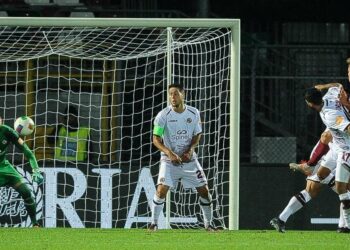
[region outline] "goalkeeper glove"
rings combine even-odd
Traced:
[[[33,169],[32,177],[33,181],[37,183],[39,185],[43,183],[44,179],[44,178],[40,172],[40,170],[38,169],[34,170]]]

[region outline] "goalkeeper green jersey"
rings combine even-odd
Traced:
[[[6,125],[0,125],[0,168],[5,166],[9,164],[6,158],[8,145],[10,144],[14,144],[25,156],[28,159],[33,170],[38,169],[38,165],[35,156],[32,152],[24,142],[19,136],[17,132],[10,127]]]

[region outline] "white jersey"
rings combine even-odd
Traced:
[[[330,87],[325,95],[324,94],[323,100],[328,99],[338,99],[338,97],[340,93],[340,88],[338,87],[331,87],[331,89]]]
[[[175,153],[180,156],[188,149],[191,144],[193,137],[203,132],[202,131],[200,116],[199,112],[196,108],[186,105],[185,106],[185,110],[181,113],[176,113],[170,105],[158,113],[154,121],[154,126],[160,127],[165,130],[162,136],[164,145]],[[161,151],[161,160],[169,160],[169,158]],[[196,153],[194,152],[191,160],[197,159]]]
[[[326,95],[323,98],[324,104],[320,113],[320,116],[323,122],[330,131],[332,135],[333,139],[333,143],[334,143],[343,151],[350,151],[350,137],[345,130],[350,124],[349,115],[344,108],[340,103],[338,99],[333,96],[335,92],[334,88],[330,88]],[[339,94],[339,87],[338,92]]]

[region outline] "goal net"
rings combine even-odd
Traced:
[[[150,220],[150,208],[155,190],[156,178],[158,173],[160,154],[152,144],[152,133],[153,121],[157,113],[167,106],[167,86],[170,82],[183,84],[186,94],[186,104],[200,109],[204,134],[196,150],[201,164],[208,179],[210,192],[213,198],[214,225],[227,229],[229,223],[230,133],[230,109],[230,103],[232,71],[232,29],[228,27],[192,27],[168,26],[161,22],[163,27],[149,26],[130,22],[130,27],[116,23],[109,26],[104,22],[94,25],[92,19],[84,26],[72,19],[44,22],[30,25],[30,19],[22,19],[22,25],[11,25],[3,18],[0,22],[0,102],[2,106],[0,113],[3,123],[12,127],[16,116],[29,115],[37,125],[34,134],[24,139],[34,152],[45,177],[45,184],[38,186],[32,182],[30,166],[22,153],[15,148],[9,148],[7,158],[20,172],[32,190],[37,202],[37,216],[45,227],[83,227],[120,228],[146,227]],[[160,217],[160,228],[196,228],[204,226],[198,202],[198,194],[193,190],[185,190],[180,184],[170,195],[170,202]],[[0,187],[0,225],[24,227],[31,224],[21,198],[11,187]],[[76,120],[77,129],[61,132],[72,120]]]

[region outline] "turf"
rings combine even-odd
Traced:
[[[161,230],[152,233],[139,229],[81,229],[59,228],[46,229],[46,228],[33,229],[27,228],[1,228],[0,233],[1,249],[80,249],[154,249],[220,249],[312,249],[346,249],[350,242],[350,234],[340,234],[333,231],[289,231],[283,234],[268,230],[266,231],[222,231],[215,233],[209,233],[202,230]]]

